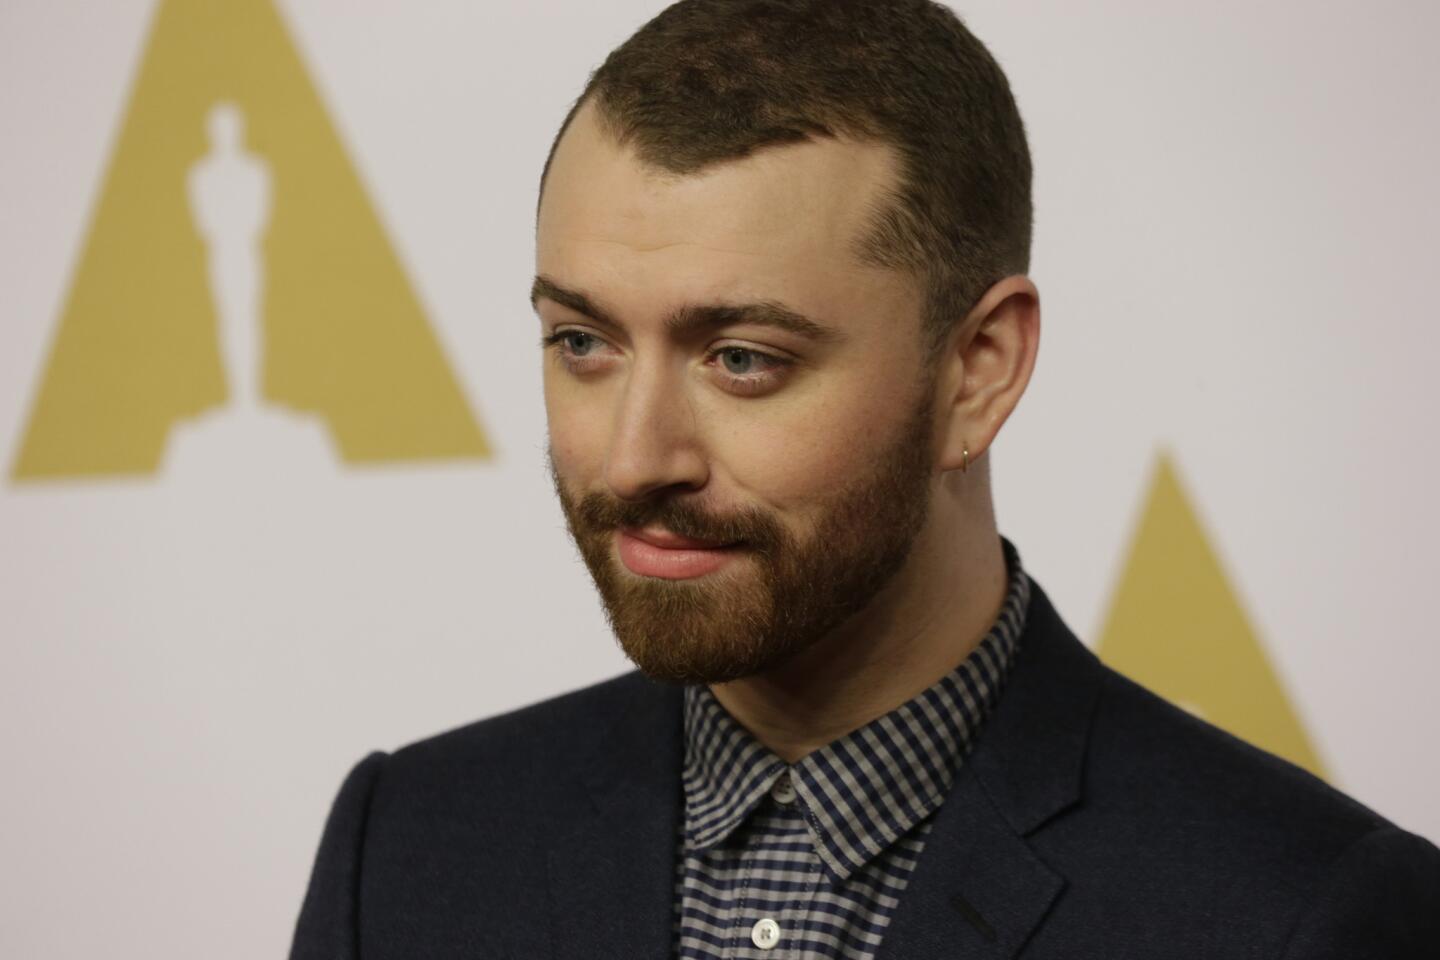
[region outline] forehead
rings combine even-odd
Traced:
[[[618,144],[601,125],[591,104],[580,109],[557,147],[546,182],[537,226],[537,258],[540,272],[577,284],[636,282],[654,294],[658,282],[674,297],[756,295],[820,298],[855,295],[898,282],[892,271],[861,262],[856,242],[867,234],[875,212],[885,204],[897,179],[894,151],[884,144],[827,138],[758,150],[748,157],[720,162],[692,174],[674,175],[643,162],[632,148]]]

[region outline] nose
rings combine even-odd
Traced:
[[[641,501],[666,488],[675,487],[690,490],[702,488],[708,478],[708,465],[700,441],[694,409],[684,389],[684,371],[665,368],[661,363],[636,364],[622,393],[605,465],[604,479],[611,491],[623,501]]]

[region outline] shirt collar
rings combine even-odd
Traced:
[[[818,855],[836,881],[845,880],[939,808],[978,729],[996,701],[1024,627],[1031,586],[1012,543],[1002,537],[1009,585],[999,616],[979,645],[961,664],[923,692],[887,714],[809,754],[792,766],[762,745],[730,715],[705,685],[686,687],[684,709],[686,751],[684,775],[686,844],[692,850],[705,850],[727,839],[763,802],[780,777],[789,773]]]

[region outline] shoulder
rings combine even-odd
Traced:
[[[1073,862],[1084,872],[1124,869],[1128,896],[1143,907],[1136,915],[1172,932],[1193,928],[1198,904],[1204,904],[1203,916],[1224,917],[1244,927],[1260,955],[1279,956],[1287,943],[1311,957],[1314,944],[1332,940],[1356,949],[1385,930],[1435,922],[1423,903],[1440,901],[1440,851],[1309,772],[1234,737],[1105,668],[1085,766],[1084,798],[1069,839],[1089,853]]]
[[[1255,747],[1176,706],[1102,663],[1066,626],[1037,584],[1032,583],[1030,619],[1010,687],[1001,699],[998,717],[1011,707],[1029,719],[1011,724],[1010,738],[1030,745],[1064,739],[1080,754],[1077,817],[1108,842],[1131,843],[1137,856],[1152,850],[1176,866],[1194,861],[1200,867],[1232,857],[1247,860],[1245,873],[1263,873],[1266,866],[1297,876],[1331,862],[1355,841],[1375,830],[1393,826],[1379,814],[1296,765]],[[1006,754],[1011,763],[1024,754],[1018,742]]]
[[[591,784],[596,773],[628,773],[626,763],[656,724],[680,724],[679,694],[633,673],[424,739],[390,753],[373,753],[356,766],[337,799],[317,863],[316,902],[305,930],[349,929],[324,919],[344,914],[324,906],[332,901],[348,905],[353,892],[367,903],[361,935],[377,942],[409,937],[417,923],[438,936],[460,924],[448,906],[460,902],[477,905],[462,919],[488,941],[520,933],[493,928],[501,905],[546,902],[548,852],[594,818]],[[518,945],[498,954],[523,955]],[[652,753],[659,738],[649,734]]]
[[[1302,768],[1249,744],[1178,707],[1109,668],[1102,668],[1103,681],[1091,738],[1086,800],[1138,816],[1145,811],[1161,814],[1178,828],[1225,835],[1228,845],[1273,848],[1288,835],[1303,838],[1285,848],[1295,858],[1330,858],[1366,832],[1390,825],[1382,816]]]
[[[1045,865],[1065,880],[1065,891],[1039,939],[1049,946],[1065,944],[1063,955],[1281,957],[1408,956],[1414,944],[1440,942],[1440,851],[1319,778],[1182,710],[1102,664],[1069,630],[1035,583],[1028,620],[1010,680],[969,761],[992,801]],[[1396,950],[1374,953],[1369,945],[1394,943]],[[1324,942],[1340,946],[1317,953]]]
[[[596,758],[598,750],[618,727],[662,723],[667,714],[678,709],[678,693],[631,672],[515,710],[481,720],[412,743],[385,757],[383,778],[387,786],[434,795],[441,793],[464,794],[471,803],[504,782],[506,794],[535,796],[535,791],[581,771]]]

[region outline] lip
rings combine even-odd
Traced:
[[[713,542],[686,538],[663,528],[649,527],[645,528],[626,528],[619,531],[625,535],[659,548],[675,550],[695,550],[720,549],[729,545]]]
[[[734,560],[739,548],[735,545],[716,544],[685,538],[667,531],[650,528],[641,530],[621,529],[616,532],[617,548],[621,562],[634,574],[665,579],[691,579],[717,571]]]

